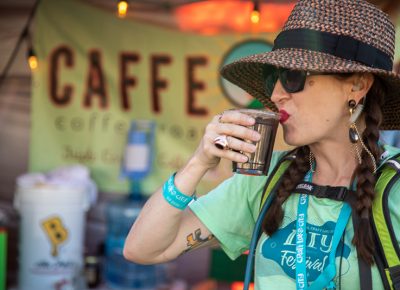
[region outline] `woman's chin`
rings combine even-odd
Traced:
[[[295,136],[289,134],[285,134],[284,133],[283,138],[286,144],[290,146],[297,147],[303,146],[307,144],[304,139],[300,138],[295,138]]]
[[[293,142],[285,141],[286,144],[293,147],[299,147],[305,145],[305,144]]]

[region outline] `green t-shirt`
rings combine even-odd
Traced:
[[[231,259],[235,259],[249,248],[252,232],[259,213],[262,193],[267,177],[263,176],[250,176],[235,174],[209,193],[191,204],[190,208],[215,236],[219,241],[222,248]],[[299,195],[294,193],[287,200],[283,205],[284,213],[283,221],[278,231],[270,237],[263,233],[258,242],[255,260],[255,290],[276,289],[277,284],[282,289],[296,289],[295,272],[295,247],[296,219]],[[328,264],[333,233],[343,202],[309,196],[309,201],[307,213],[307,231],[306,264],[309,283],[314,281]],[[354,233],[351,217],[344,233],[344,244],[340,243],[336,253],[336,274],[335,281],[338,288],[339,267],[341,262],[341,289],[346,290],[360,289],[358,262],[356,249],[351,243]],[[397,239],[400,245],[400,212],[396,207],[400,202],[400,183],[396,183],[389,198],[389,207]],[[373,290],[384,289],[379,272],[376,266],[372,266],[372,272]],[[286,152],[274,152],[271,162],[270,173],[280,159]],[[386,154],[384,160],[400,152],[400,149],[385,145]]]

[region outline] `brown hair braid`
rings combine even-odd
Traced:
[[[374,168],[371,158],[364,149],[361,156],[363,161],[355,170],[354,176],[357,180],[357,188],[356,192],[357,200],[352,206],[353,210],[359,216],[359,224],[354,225],[354,236],[352,243],[357,247],[358,253],[368,264],[373,264],[373,259],[374,245],[372,229],[370,225],[371,210],[375,192],[376,176],[373,172]],[[379,127],[382,121],[382,114],[381,107],[383,104],[383,98],[386,93],[385,88],[379,78],[375,77],[374,83],[367,95],[364,109],[366,128],[362,134],[362,138],[365,144],[372,154],[378,163],[383,150],[378,146],[379,134]]]
[[[295,153],[296,157],[285,172],[282,177],[282,181],[278,189],[277,194],[275,198],[265,216],[262,225],[263,231],[267,233],[268,235],[272,235],[279,227],[282,221],[283,217],[283,212],[282,205],[286,200],[289,196],[291,192],[297,184],[301,182],[310,167],[308,160],[309,150],[308,146],[298,147]]]
[[[367,263],[372,264],[373,260],[374,244],[369,219],[375,192],[374,188],[376,182],[376,178],[373,172],[373,164],[371,158],[364,149],[362,155],[363,162],[356,168],[353,177],[357,179],[357,189],[356,191],[357,199],[355,203],[351,205],[354,212],[359,216],[359,224],[355,226],[354,237],[352,243],[356,246],[358,253]],[[266,234],[271,235],[278,229],[282,222],[284,214],[282,206],[297,184],[301,182],[310,167],[308,158],[309,154],[309,146],[303,146],[296,149],[296,157],[282,176],[282,182],[277,191],[277,195],[271,205],[264,218],[262,226],[263,230]],[[379,135],[379,126],[382,120],[382,115],[381,108],[384,96],[386,94],[385,87],[379,78],[376,76],[374,82],[366,97],[364,111],[366,127],[362,135],[363,141],[378,162],[382,151],[378,145]]]

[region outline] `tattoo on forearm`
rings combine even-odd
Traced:
[[[195,249],[199,247],[205,243],[212,240],[215,237],[211,234],[205,238],[201,238],[201,232],[200,228],[195,231],[195,232],[188,235],[186,239],[187,240],[187,244],[188,248],[182,253],[185,253],[191,250]]]

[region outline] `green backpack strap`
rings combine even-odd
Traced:
[[[267,199],[271,193],[275,192],[275,191],[279,185],[283,175],[295,157],[295,155],[293,155],[293,151],[292,151],[287,154],[281,158],[281,159],[270,174],[264,187],[263,194],[261,198],[260,209],[260,211]]]
[[[388,200],[389,195],[393,186],[400,178],[400,160],[399,155],[397,155],[386,162],[377,181],[375,188],[376,195],[372,207],[372,217],[371,221],[373,230],[374,230],[377,247],[375,258],[378,267],[386,290],[387,289],[400,290],[400,251],[391,220],[390,215]],[[396,191],[391,194],[400,194]]]
[[[294,156],[290,156],[293,151],[291,151],[280,159],[270,174],[264,186],[263,193],[261,197],[260,207],[259,211],[259,215],[257,219],[251,239],[249,253],[247,259],[246,266],[246,270],[244,282],[244,289],[248,289],[253,271],[254,261],[256,250],[257,243],[262,233],[261,229],[262,225],[262,221],[272,202],[274,198],[276,190],[279,185],[281,178],[282,180],[283,172],[286,170]]]

